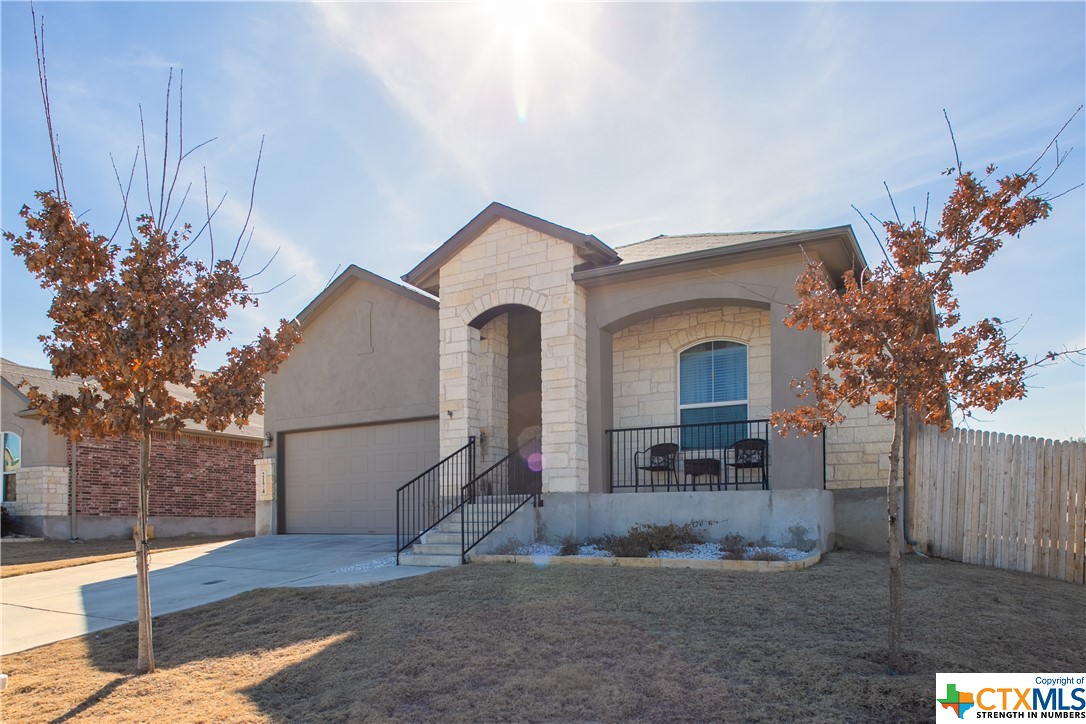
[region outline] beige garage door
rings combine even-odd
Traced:
[[[298,534],[395,534],[395,490],[437,462],[439,449],[437,420],[317,431],[290,433],[285,436],[285,486],[286,532]]]

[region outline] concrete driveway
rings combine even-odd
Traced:
[[[257,588],[360,584],[376,583],[431,572],[433,568],[379,565],[395,555],[394,536],[317,536],[283,535],[258,537],[151,554],[150,584],[152,613],[156,616],[209,603]],[[7,578],[0,580],[0,652],[7,654],[137,620],[135,557]]]

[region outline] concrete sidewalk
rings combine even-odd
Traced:
[[[221,542],[152,554],[150,580],[152,613],[156,616],[213,602],[256,588],[368,584],[423,574],[436,569],[410,566],[385,566],[360,570],[344,569],[388,559],[396,553],[392,536],[281,536],[256,537],[230,542]],[[137,619],[135,557],[7,578],[0,580],[0,653],[8,654],[133,621]]]

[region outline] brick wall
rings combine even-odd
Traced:
[[[254,460],[262,455],[260,442],[248,442],[156,432],[152,435],[151,454],[150,515],[237,518],[251,518],[254,514]],[[77,444],[77,510],[80,515],[116,516],[134,516],[137,512],[139,441],[131,438],[113,438],[97,440],[87,438]]]

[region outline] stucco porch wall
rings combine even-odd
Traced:
[[[633,324],[613,334],[613,387],[614,427],[622,428],[679,424],[678,405],[678,370],[679,352],[687,347],[707,340],[720,339],[742,342],[748,349],[748,419],[762,419],[770,415],[770,386],[771,364],[769,310],[735,306],[729,307],[702,307],[665,315]]]
[[[559,493],[543,495],[543,507],[525,506],[479,545],[476,552],[482,554],[495,552],[508,546],[511,540],[527,543],[536,540],[554,542],[570,536],[582,541],[610,534],[624,534],[634,525],[645,523],[664,524],[709,521],[705,529],[709,540],[719,540],[728,534],[737,533],[748,540],[758,540],[764,536],[770,543],[808,550],[830,550],[833,544],[834,516],[834,495],[826,490],[794,490],[604,494],[586,493],[577,494]]]

